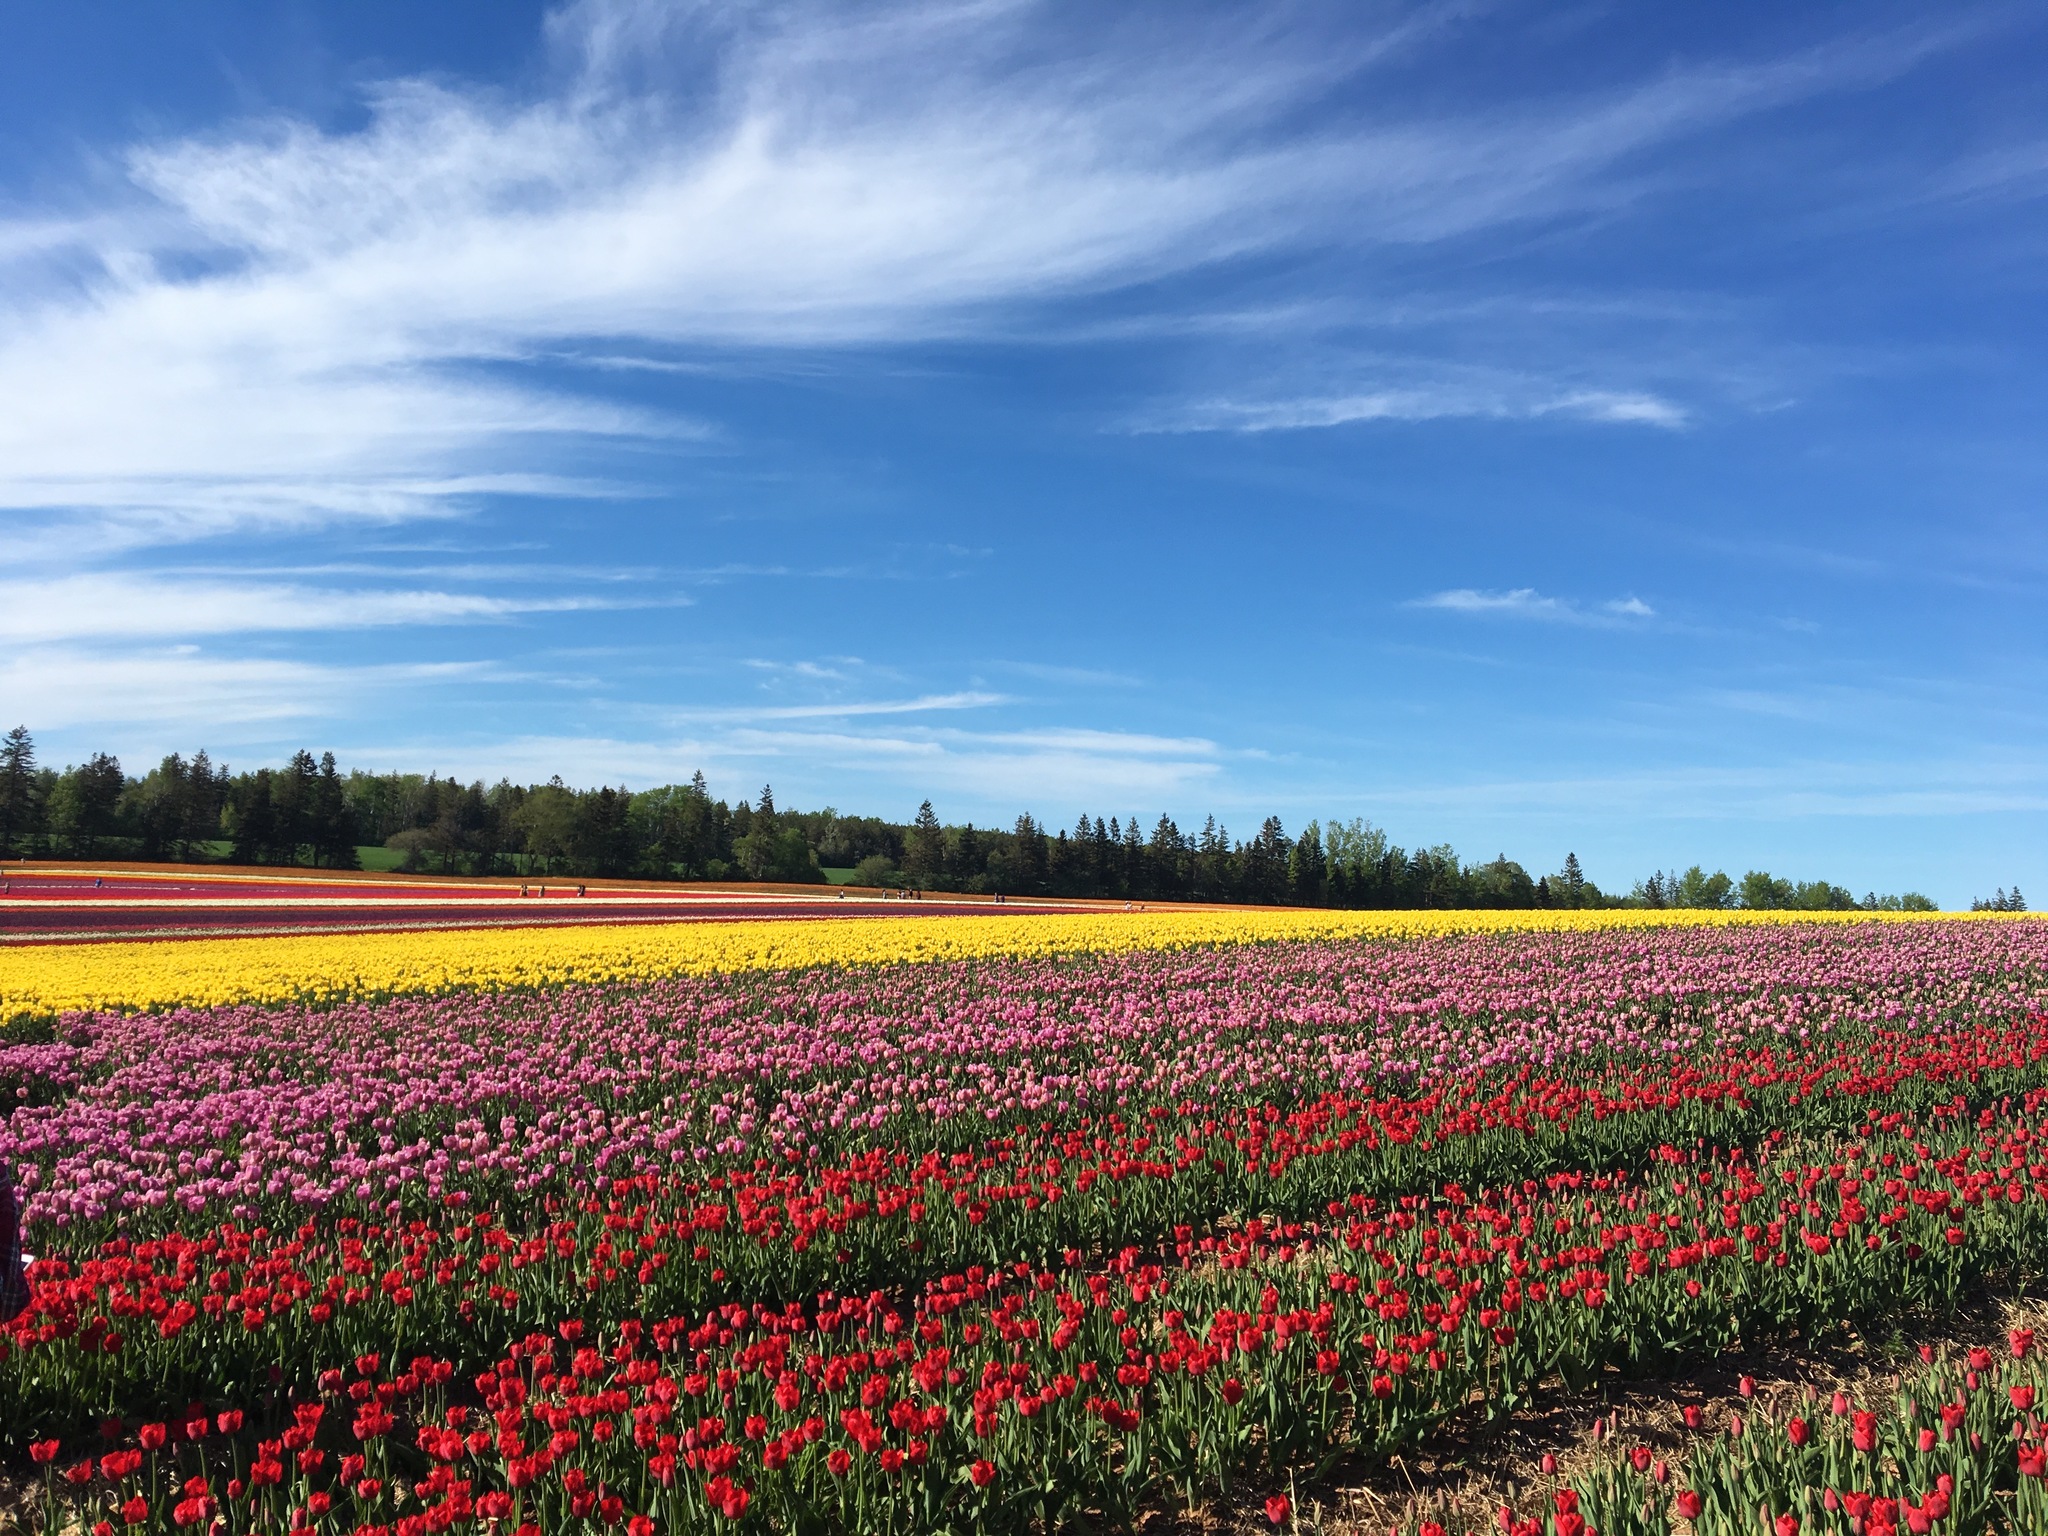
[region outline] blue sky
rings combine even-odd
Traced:
[[[2048,256],[2048,15],[2027,6],[1134,5],[236,4],[138,0],[11,10],[0,43],[0,711],[29,724],[53,762],[113,749],[131,769],[199,745],[242,767],[312,744],[357,765],[649,785],[703,770],[718,790],[906,817],[926,795],[948,820],[1173,812],[1183,823],[1367,815],[1397,837],[1554,869],[1570,848],[1608,885],[1690,861],[1931,893],[1950,906],[2014,882],[2048,897],[2043,256]]]

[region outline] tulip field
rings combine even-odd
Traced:
[[[2048,1264],[2048,923],[2026,918],[1688,921],[1669,913],[1362,914],[1171,911],[33,945],[0,951],[0,1153],[16,1167],[34,1262],[30,1310],[0,1330],[0,1456],[19,1493],[1,1515],[28,1530],[493,1534],[1124,1530],[1181,1512],[1295,1531],[1311,1491],[1485,1422],[1730,1355],[1915,1318],[1931,1324],[2037,1283]],[[1623,1444],[1469,1527],[1514,1536],[2048,1532],[2048,1364],[2022,1331],[1991,1348],[1927,1349],[1895,1401],[1834,1398],[1739,1418],[1676,1457]],[[1466,1536],[1416,1514],[1398,1536]]]

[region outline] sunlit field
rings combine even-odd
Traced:
[[[1673,920],[1669,914],[1384,914],[1167,910],[26,945],[0,951],[0,1149],[20,1171],[35,1288],[29,1312],[0,1331],[0,1430],[19,1477],[14,1516],[32,1530],[868,1531],[1102,1529],[1173,1516],[1309,1529],[1338,1490],[1481,1430],[1573,1405],[1590,1420],[1616,1381],[1672,1381],[1761,1349],[1817,1350],[1914,1321],[1942,1340],[2037,1276],[2048,1247],[2048,924],[2026,919]],[[1651,1447],[1620,1431],[1483,1508],[1416,1488],[1377,1527],[1553,1533],[1856,1531],[2048,1529],[2036,1397],[2048,1384],[2029,1335],[1930,1347],[1904,1403],[1849,1394],[1720,1414]]]

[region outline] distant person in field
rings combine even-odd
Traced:
[[[20,1244],[20,1208],[14,1185],[11,1166],[6,1158],[0,1156],[0,1322],[6,1322],[22,1313],[28,1305],[29,1291]]]

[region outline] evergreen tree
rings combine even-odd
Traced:
[[[1288,882],[1293,901],[1306,905],[1320,905],[1325,895],[1328,865],[1324,848],[1322,828],[1318,822],[1311,820],[1297,839],[1289,855]]]
[[[186,777],[181,836],[187,850],[193,844],[211,843],[220,837],[230,781],[228,765],[213,766],[206,750],[202,748],[191,760]]]
[[[232,845],[231,862],[242,865],[262,865],[274,862],[280,843],[280,823],[273,795],[274,771],[264,767],[236,786],[236,792],[230,803]]]
[[[754,804],[714,800],[703,774],[635,795],[622,788],[571,789],[558,777],[543,785],[463,783],[430,773],[340,774],[332,753],[295,752],[286,766],[233,775],[201,751],[188,760],[171,753],[141,781],[126,781],[116,760],[103,753],[61,775],[40,769],[25,725],[0,738],[0,849],[33,853],[56,839],[83,856],[212,857],[212,841],[225,834],[240,862],[354,867],[359,842],[404,849],[409,867],[484,875],[509,867],[523,873],[816,881],[824,866],[878,870],[926,888],[1137,898],[1158,896],[1369,907],[1594,907],[1609,904],[1570,853],[1560,873],[1535,881],[1507,857],[1467,868],[1448,845],[1406,852],[1364,819],[1311,823],[1292,841],[1272,816],[1249,843],[1236,844],[1213,815],[1192,838],[1163,812],[1146,835],[1137,816],[1079,817],[1073,831],[1052,836],[1027,812],[1005,833],[942,825],[927,800],[910,826],[835,812],[780,810],[766,784]],[[1653,872],[1629,898],[1644,905],[1894,911],[1934,909],[1923,894],[1868,895],[1860,902],[1827,880],[1795,882],[1754,871],[1740,885],[1695,865],[1681,873]],[[2026,910],[2020,891],[2002,888],[1978,905],[2003,911]]]
[[[1116,876],[1117,893],[1130,897],[1140,897],[1148,894],[1145,866],[1144,844],[1137,817],[1133,815],[1125,819],[1119,840]]]
[[[620,877],[630,872],[634,855],[629,839],[631,795],[625,790],[606,786],[589,795],[578,797],[573,817],[568,856],[572,870],[607,877]],[[773,822],[763,822],[757,836],[773,837]]]
[[[28,839],[41,830],[41,808],[35,751],[32,737],[24,725],[16,725],[0,741],[0,858],[26,846]]]
[[[912,885],[920,889],[932,887],[942,877],[944,870],[945,846],[944,833],[928,798],[920,806],[906,842],[903,868]]]
[[[128,791],[128,818],[137,835],[142,858],[153,860],[185,858],[185,821],[189,791],[189,768],[180,754],[172,753],[144,778],[131,784]]]
[[[360,868],[353,819],[333,755],[330,750],[321,756],[317,777],[311,787],[309,829],[315,865],[341,869]],[[477,799],[482,799],[479,785]]]
[[[295,865],[300,862],[302,848],[309,848],[316,842],[315,801],[319,767],[310,752],[303,749],[293,754],[285,769],[276,774],[271,781],[273,816],[272,845],[266,862]]]
[[[91,858],[100,855],[102,844],[116,832],[119,801],[126,782],[117,758],[99,752],[82,765],[67,770],[58,781],[49,810],[50,829],[73,855]]]
[[[1049,843],[1047,851],[1047,885],[1053,892],[1065,894],[1070,891],[1077,877],[1076,843],[1064,829]]]
[[[1047,878],[1048,853],[1046,835],[1029,813],[1017,817],[1014,830],[1018,890],[1026,892],[1036,892],[1044,889]]]
[[[1582,905],[1586,884],[1580,864],[1574,852],[1568,852],[1564,867],[1562,880],[1566,906],[1577,907]]]
[[[1273,815],[1263,822],[1258,836],[1242,850],[1242,878],[1244,899],[1252,902],[1277,903],[1285,895],[1290,845],[1279,817]]]
[[[1061,894],[1078,895],[1092,894],[1099,886],[1098,870],[1093,860],[1094,838],[1091,818],[1084,812],[1079,818],[1070,839],[1066,842],[1063,876],[1059,887]]]
[[[1151,893],[1170,898],[1180,896],[1185,888],[1184,862],[1187,852],[1187,841],[1174,821],[1163,812],[1153,830],[1149,848],[1150,860],[1148,888]]]
[[[983,873],[988,859],[983,837],[970,822],[959,829],[957,834],[946,837],[944,854],[945,888],[952,890],[967,890]]]

